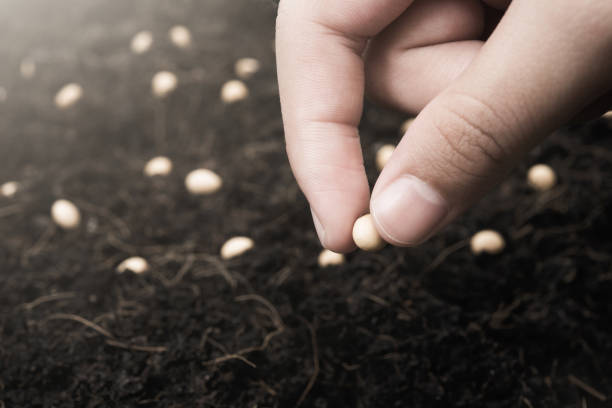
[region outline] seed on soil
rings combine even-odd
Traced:
[[[249,94],[249,91],[246,85],[242,81],[238,80],[230,80],[224,84],[221,90],[221,100],[225,103],[230,104],[247,98]]]
[[[29,79],[33,78],[36,72],[36,65],[33,60],[26,59],[21,62],[20,67],[20,72],[21,76],[25,79]]]
[[[55,97],[55,103],[58,108],[62,109],[66,109],[72,106],[78,102],[81,98],[83,93],[83,89],[79,84],[75,83],[69,83],[61,88],[57,93]]]
[[[543,164],[537,164],[528,169],[527,180],[528,184],[535,190],[540,191],[545,191],[549,190],[555,186],[557,179],[556,175],[554,171],[550,166]]]
[[[153,34],[149,31],[145,30],[139,32],[135,34],[131,41],[130,48],[134,54],[142,54],[148,51],[151,47],[153,43]]]
[[[321,251],[318,257],[318,263],[320,267],[324,267],[338,265],[345,263],[345,258],[343,254],[338,253],[325,249]]]
[[[601,117],[603,118],[611,122],[612,122],[612,110],[611,110],[607,112]]]
[[[174,91],[178,84],[178,80],[175,74],[171,72],[167,71],[160,71],[153,76],[152,81],[152,91],[154,95],[159,98],[163,98],[173,91]]]
[[[387,144],[379,148],[376,154],[376,165],[378,170],[382,172],[382,170],[389,160],[395,149],[395,145]]]
[[[386,244],[386,243],[379,234],[375,227],[373,218],[371,214],[366,214],[357,219],[353,227],[352,233],[355,244],[361,249],[367,251],[376,251],[382,249]]]
[[[473,254],[477,255],[482,253],[495,254],[501,253],[505,247],[505,241],[503,237],[499,232],[492,230],[482,230],[473,235],[470,241],[470,247]]]
[[[141,274],[145,272],[149,269],[149,265],[147,261],[142,257],[134,256],[135,257],[130,257],[121,262],[117,267],[116,270],[119,274],[129,271],[133,272],[135,274]]]
[[[186,48],[190,46],[192,41],[191,33],[190,33],[189,29],[182,25],[178,25],[171,28],[169,32],[169,36],[172,43],[176,46],[180,48]]]
[[[19,184],[14,181],[10,181],[5,183],[0,186],[0,194],[5,197],[9,198],[14,196],[17,192],[19,188]]]
[[[54,202],[51,209],[51,215],[54,222],[59,226],[64,229],[73,229],[78,227],[80,223],[81,218],[79,210],[73,203],[65,199],[61,199]]]
[[[250,238],[242,236],[237,236],[230,239],[224,243],[221,249],[220,253],[222,259],[227,260],[241,255],[254,247],[254,241]]]
[[[406,120],[401,124],[400,129],[402,135],[405,134],[414,120],[414,118],[411,118]]]
[[[173,166],[172,161],[168,158],[163,156],[159,156],[153,158],[147,162],[144,168],[144,174],[149,177],[158,176],[164,176],[170,174],[172,170]]]
[[[247,79],[251,77],[260,70],[260,63],[257,59],[253,58],[242,58],[236,61],[234,69],[237,76],[242,79]]]
[[[222,181],[221,177],[211,170],[205,169],[197,169],[192,171],[186,176],[185,181],[186,187],[191,194],[200,195],[211,194],[219,190],[222,186]]]

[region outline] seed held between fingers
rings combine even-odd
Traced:
[[[387,163],[391,157],[395,149],[395,145],[388,144],[384,145],[377,150],[376,157],[376,165],[378,170],[381,171]]]
[[[366,214],[357,219],[353,227],[353,239],[356,245],[361,249],[367,251],[376,251],[382,249],[386,244],[376,229],[373,218],[371,214]]]
[[[345,258],[343,254],[337,253],[327,249],[323,249],[320,253],[318,257],[318,262],[319,266],[323,268],[323,267],[339,265],[345,263]]]

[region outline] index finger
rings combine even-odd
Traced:
[[[280,96],[289,160],[299,185],[309,201],[318,235],[324,247],[343,253],[354,248],[351,232],[354,221],[368,209],[369,191],[357,129],[363,108],[364,82],[364,70],[362,58],[368,39],[374,36],[401,14],[413,0],[282,0],[279,7],[276,32],[277,61]]]

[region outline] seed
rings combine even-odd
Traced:
[[[251,58],[242,58],[237,60],[235,64],[235,72],[238,77],[243,79],[247,79],[251,77],[260,70],[260,63],[257,59]]]
[[[171,173],[173,167],[172,162],[169,158],[163,156],[159,156],[153,158],[147,162],[144,168],[144,174],[149,177],[158,176],[163,176],[167,175]]]
[[[65,199],[61,199],[54,202],[52,206],[51,211],[52,218],[55,223],[62,228],[67,229],[73,229],[79,226],[81,218],[79,210],[73,203]]]
[[[356,245],[363,250],[368,251],[374,251],[382,249],[387,244],[381,237],[375,227],[372,215],[370,214],[366,214],[357,219],[353,227],[353,239]]]
[[[211,194],[219,190],[222,185],[222,181],[221,177],[211,170],[205,169],[195,169],[186,176],[185,184],[189,192],[195,195],[200,195]]]
[[[320,267],[324,267],[338,265],[345,263],[345,258],[343,254],[338,253],[325,249],[318,255],[318,263]]]
[[[222,247],[220,252],[221,258],[225,260],[233,258],[238,256],[253,248],[255,242],[250,238],[242,236],[237,236],[230,239],[224,243]]]
[[[25,79],[30,79],[35,75],[36,71],[36,64],[31,60],[26,59],[21,62],[20,67],[20,72],[21,76]]]
[[[242,81],[238,80],[230,80],[224,84],[221,90],[221,100],[225,103],[230,104],[247,98],[249,94],[249,91],[247,87]]]
[[[153,76],[152,83],[152,91],[154,95],[159,98],[163,98],[173,91],[174,91],[177,86],[178,82],[176,75],[174,73],[166,71],[162,71],[157,73]]]
[[[192,41],[191,33],[186,27],[181,25],[178,25],[171,28],[169,32],[169,36],[171,40],[174,45],[180,48],[186,48],[190,46]]]
[[[612,110],[611,110],[607,112],[601,117],[608,121],[612,122]]]
[[[404,134],[407,132],[410,126],[414,120],[414,118],[410,118],[406,120],[401,124],[400,129],[401,133]]]
[[[535,190],[540,191],[545,191],[549,190],[555,186],[557,179],[556,175],[554,171],[550,166],[543,164],[537,164],[528,169],[527,180],[528,184]]]
[[[9,198],[14,196],[17,192],[19,188],[19,184],[14,181],[10,181],[5,183],[0,186],[0,194],[5,197]]]
[[[153,41],[153,35],[150,31],[141,31],[134,35],[131,41],[131,49],[133,53],[138,54],[142,54],[146,52],[151,48]]]
[[[502,252],[505,247],[505,241],[502,235],[496,231],[492,230],[482,230],[473,235],[470,242],[471,251],[476,255],[483,253],[494,254],[498,254]]]
[[[123,273],[127,271],[131,271],[135,274],[141,274],[147,271],[149,268],[148,262],[142,257],[135,256],[126,259],[119,264],[116,269],[119,274]]]
[[[395,149],[395,145],[387,144],[379,148],[376,154],[376,165],[378,170],[382,172],[382,170],[389,160]]]
[[[72,106],[78,102],[82,96],[83,92],[82,88],[79,84],[73,83],[69,83],[60,89],[57,93],[55,97],[55,103],[58,108],[62,109],[66,109]]]

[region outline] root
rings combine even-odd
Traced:
[[[303,392],[300,397],[296,403],[296,407],[299,407],[304,401],[310,392],[315,383],[319,373],[320,369],[319,361],[318,346],[316,336],[316,332],[314,326],[304,319],[300,318],[307,326],[310,332],[312,346],[313,352],[313,372]]]
[[[22,304],[23,308],[30,311],[41,304],[48,302],[59,300],[68,299],[75,297],[77,295],[73,292],[63,292],[61,293],[56,293],[48,295],[42,296],[30,302]]]

